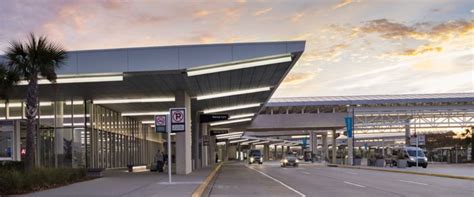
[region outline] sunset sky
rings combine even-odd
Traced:
[[[402,0],[398,1],[380,0],[307,0],[269,1],[261,0],[213,1],[177,1],[169,0],[163,1],[141,0],[134,1],[40,0],[0,0],[0,49],[4,51],[10,40],[23,38],[30,32],[47,35],[53,40],[62,43],[67,50],[75,50],[188,44],[306,40],[306,50],[302,58],[290,73],[273,97],[354,95],[423,93],[474,92],[474,3],[470,0]]]

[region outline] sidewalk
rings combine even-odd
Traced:
[[[33,197],[34,196],[44,197],[67,196],[140,196],[165,196],[169,197],[176,196],[191,196],[192,192],[199,186],[211,171],[213,167],[209,167],[197,170],[187,175],[173,175],[173,184],[168,184],[168,175],[164,173],[148,172],[150,171],[130,173],[120,170],[114,170],[106,171],[104,177],[88,181],[77,183],[62,187],[28,194],[23,196]]]

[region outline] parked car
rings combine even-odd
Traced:
[[[394,148],[393,155],[396,156],[403,155],[403,156],[407,161],[407,166],[409,167],[416,166],[417,160],[418,162],[418,166],[425,168],[427,168],[428,164],[428,160],[426,156],[421,148],[413,147],[408,146],[410,147],[406,147],[395,149]],[[396,159],[392,159],[393,165],[397,166]]]
[[[297,157],[294,153],[289,153],[284,156],[284,157],[281,161],[281,167],[291,166],[295,167],[299,167],[298,166],[299,161]]]
[[[249,150],[248,164],[250,165],[251,164],[256,163],[263,164],[263,156],[260,150],[256,149],[253,149]]]

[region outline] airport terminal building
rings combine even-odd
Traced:
[[[150,164],[159,150],[165,152],[166,136],[155,132],[153,115],[166,114],[170,108],[180,107],[187,110],[186,117],[188,121],[185,130],[172,136],[172,152],[176,173],[181,174],[188,174],[194,169],[209,165],[215,161],[215,136],[210,135],[209,126],[218,126],[222,128],[245,128],[259,112],[303,53],[305,46],[305,41],[223,44],[135,48],[77,51],[68,52],[66,63],[57,71],[58,75],[57,83],[53,84],[40,79],[40,92],[38,124],[36,140],[38,166],[62,167],[116,168],[130,165]],[[21,160],[25,153],[26,132],[24,98],[26,90],[25,83],[20,83],[9,93],[10,99],[0,104],[0,160]],[[206,114],[229,114],[228,120],[211,123],[200,121],[200,117]]]

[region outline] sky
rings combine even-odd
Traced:
[[[148,0],[127,1],[123,0],[0,0],[0,50],[4,50],[10,41],[25,38],[29,32],[45,35],[51,39],[62,44],[67,50],[73,50],[195,44],[306,40],[306,48],[302,57],[294,67],[277,90],[273,97],[290,97],[435,93],[474,92],[474,2],[467,0],[289,0],[237,0],[233,1],[169,0],[158,1]]]

